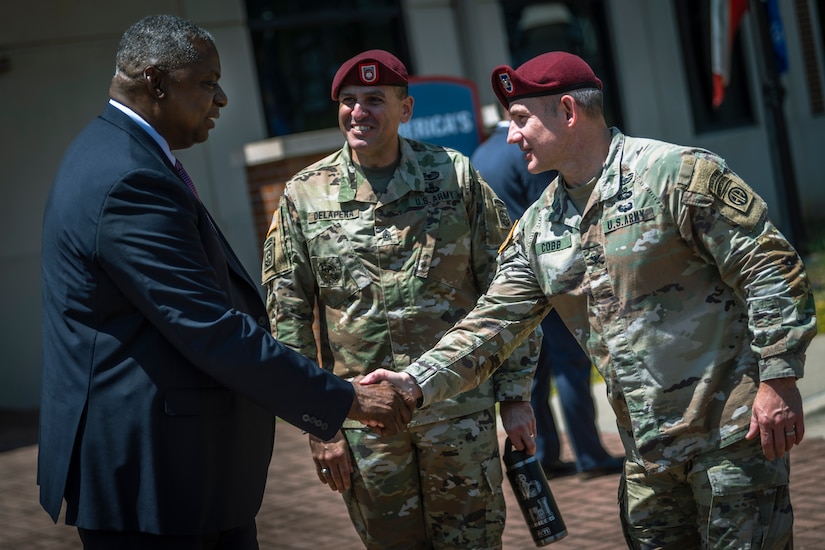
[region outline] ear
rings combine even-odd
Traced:
[[[412,96],[407,96],[402,103],[402,111],[401,122],[404,123],[408,122],[411,118],[413,113],[414,99]]]
[[[147,66],[143,72],[143,79],[148,91],[149,91],[150,95],[159,99],[165,96],[164,88],[166,83],[165,80],[165,73],[154,66]]]
[[[568,126],[571,126],[575,124],[578,117],[578,113],[577,106],[573,97],[569,95],[563,95],[560,101],[560,107],[565,117]]]

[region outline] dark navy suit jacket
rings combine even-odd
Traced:
[[[83,528],[168,534],[199,534],[215,532],[250,523],[260,507],[274,440],[275,415],[326,440],[336,433],[351,406],[352,386],[273,339],[259,290],[209,219],[206,209],[188,190],[157,143],[128,117],[111,105],[72,142],[57,173],[44,213],[42,260],[44,358],[38,474],[42,505],[56,522],[64,497],[67,504],[66,522]]]

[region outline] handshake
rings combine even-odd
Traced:
[[[347,416],[352,419],[357,420],[368,426],[380,435],[393,435],[405,427],[409,422],[416,407],[417,401],[422,395],[421,389],[413,378],[408,374],[401,372],[395,372],[384,369],[379,369],[363,377],[356,377],[352,383],[355,393],[351,408]]]

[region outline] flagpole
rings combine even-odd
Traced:
[[[785,90],[780,79],[770,34],[770,22],[766,0],[752,0],[751,4],[756,23],[756,34],[761,52],[762,85],[763,101],[766,111],[766,125],[774,175],[779,185],[778,198],[785,228],[783,232],[800,253],[805,251],[806,239],[797,189],[795,175],[783,105]]]

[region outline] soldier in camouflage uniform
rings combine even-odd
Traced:
[[[623,528],[630,548],[790,548],[793,518],[788,489],[790,451],[804,436],[803,412],[796,379],[803,375],[805,351],[816,330],[812,291],[799,255],[768,218],[765,203],[718,156],[706,150],[629,137],[604,123],[600,82],[580,57],[553,51],[534,58],[515,70],[504,65],[493,70],[493,89],[513,117],[507,141],[521,145],[532,173],[556,168],[561,173],[525,215],[502,250],[499,271],[478,306],[433,348],[401,373],[378,371],[364,381],[392,380],[426,405],[472,386],[497,367],[500,359],[554,307],[595,362],[604,379],[626,452],[626,465],[619,492]]]
[[[339,102],[339,123],[347,142],[341,150],[299,172],[288,183],[265,242],[263,274],[273,335],[343,378],[357,377],[378,368],[400,370],[435,343],[455,322],[472,309],[494,275],[497,250],[511,228],[505,205],[483,181],[465,156],[452,150],[399,137],[398,124],[411,118],[413,99],[407,95],[407,72],[402,63],[388,52],[373,49],[343,63],[333,81],[332,97]],[[353,524],[368,549],[406,548],[500,548],[505,514],[494,404],[499,401],[503,424],[515,446],[534,453],[535,420],[529,402],[531,382],[538,357],[540,338],[530,337],[488,381],[453,398],[417,410],[406,432],[382,439],[358,423],[346,423],[337,437],[328,443],[310,435],[310,444],[320,480],[344,495]],[[320,319],[320,351],[317,347],[312,326],[316,302]]]

